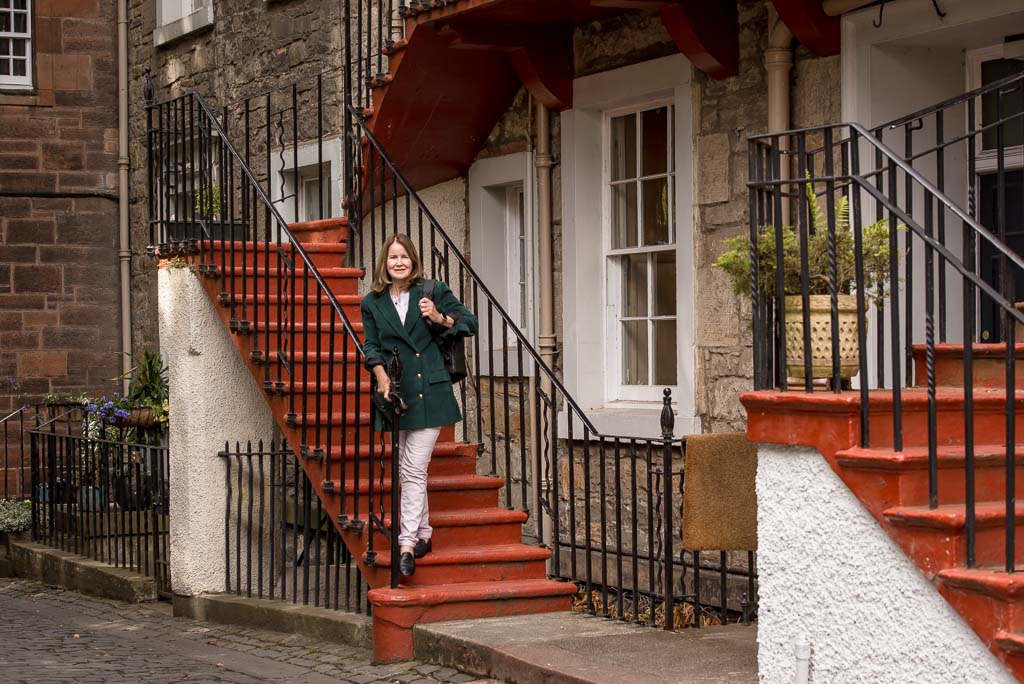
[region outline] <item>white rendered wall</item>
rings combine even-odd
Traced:
[[[757,475],[759,568],[758,666],[760,682],[776,684],[794,682],[794,645],[802,635],[811,645],[811,681],[818,684],[867,683],[1013,683],[1015,679],[925,578],[814,449],[763,444],[759,446]]]
[[[260,389],[245,366],[227,330],[195,275],[185,268],[159,270],[159,328],[161,347],[168,362],[171,415],[170,426],[170,554],[172,589],[175,594],[186,596],[225,591],[225,548],[224,539],[225,495],[225,462],[217,455],[227,441],[270,440],[273,433],[273,417]]]

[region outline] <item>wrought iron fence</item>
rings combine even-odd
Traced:
[[[225,505],[224,528],[225,558],[225,590],[241,596],[284,601],[369,615],[368,587],[351,555],[287,442],[271,442],[267,448],[261,440],[257,445],[236,443],[233,449],[228,443],[219,455],[225,459]]]
[[[807,393],[852,391],[859,398],[859,446],[927,451],[930,508],[949,503],[964,505],[968,567],[977,565],[978,514],[1014,511],[1018,401],[1018,338],[1024,315],[1015,304],[1024,280],[1024,258],[1020,257],[1021,204],[1011,199],[1007,188],[1021,180],[1019,141],[1024,141],[1024,110],[1010,106],[1024,85],[1024,76],[1018,74],[870,131],[856,124],[832,125],[753,137],[749,141],[750,182],[749,277],[753,315],[755,386],[759,389],[797,390]],[[1005,490],[998,501],[977,501],[975,470],[981,444],[1005,463]],[[1015,514],[1005,515],[1005,554],[997,560],[1009,572],[1015,571]],[[964,489],[940,488],[942,471],[962,470]],[[962,464],[939,453],[943,444],[963,448]],[[815,294],[825,299],[821,315],[811,314]],[[976,422],[985,420],[984,434],[976,433]],[[987,209],[978,194],[988,192]],[[899,141],[896,150],[883,141]]]
[[[80,406],[43,422],[40,418],[27,432],[30,443],[30,497],[32,505],[32,537],[37,542],[155,578],[162,593],[170,592],[169,553],[169,455],[167,446],[136,443],[123,440],[121,430],[103,430],[97,435],[95,427],[84,423]]]

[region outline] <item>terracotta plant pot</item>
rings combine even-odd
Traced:
[[[831,295],[809,295],[812,379],[826,379],[832,377],[832,346]],[[859,372],[856,296],[841,293],[838,297],[838,308],[840,375],[843,379],[850,379]],[[785,297],[785,323],[787,372],[790,377],[803,379],[805,375],[804,350],[804,332],[802,298],[799,294]]]

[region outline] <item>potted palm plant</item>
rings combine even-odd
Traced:
[[[809,295],[812,379],[830,377],[832,373],[832,312],[830,291],[831,269],[828,222],[809,181],[807,187],[808,210],[813,228],[807,239],[807,283]],[[835,211],[835,251],[839,338],[840,374],[845,381],[857,374],[859,353],[856,297],[854,293],[856,257],[854,235],[850,225],[848,198],[844,195],[837,200]],[[801,283],[801,253],[798,236],[792,226],[782,226],[782,238],[787,372],[791,377],[802,379],[805,375],[803,302]],[[890,221],[882,219],[861,229],[862,256],[866,302],[880,305],[888,295],[890,276]],[[740,296],[751,296],[750,238],[743,234],[724,241],[726,250],[713,264],[731,276],[733,292]],[[759,229],[757,238],[758,282],[763,296],[770,302],[776,295],[777,228],[768,224]]]

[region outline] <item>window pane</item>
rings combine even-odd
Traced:
[[[5,38],[0,38],[0,55],[10,55],[10,40]]]
[[[13,8],[22,10],[27,9],[27,0],[13,0]]]
[[[627,321],[622,324],[623,344],[623,384],[630,385],[648,385],[648,323],[645,319],[641,321]]]
[[[622,308],[624,317],[647,316],[647,256],[643,254],[625,256],[621,258],[622,270]]]
[[[18,76],[26,76],[26,60],[20,59],[14,59],[13,62],[13,75]]]
[[[666,178],[642,181],[643,203],[643,245],[660,245],[669,243],[669,216],[668,183]]]
[[[306,220],[314,220],[320,218],[318,195],[320,184],[318,179],[310,179],[303,182],[303,198]]]
[[[636,177],[636,114],[630,114],[613,118],[611,126],[611,177],[613,181]]]
[[[673,385],[677,384],[676,320],[661,320],[653,322],[654,328],[654,385]]]
[[[14,16],[14,31],[18,33],[27,33],[27,13],[16,13]]]
[[[1000,97],[996,90],[982,95],[982,125],[988,125],[1024,112],[1024,91],[1019,86],[1010,92],[1006,92]],[[997,59],[983,62],[981,66],[982,74],[982,84],[987,85],[1007,77],[1024,72],[1024,61],[1009,59]],[[1004,146],[1014,146],[1024,144],[1024,135],[1022,131],[1021,118],[1019,117],[1002,125]],[[997,145],[998,126],[983,132],[983,149],[995,149]]]
[[[0,8],[10,8],[11,4],[11,0],[0,0]]]
[[[637,188],[635,183],[611,186],[612,220],[612,247],[616,249],[637,246]]]
[[[26,47],[27,41],[22,39],[13,39],[12,42],[13,51],[13,55],[23,57],[26,55]]]
[[[653,316],[676,316],[676,268],[674,252],[655,252],[653,259]]]
[[[641,114],[642,122],[642,175],[647,176],[667,172],[668,140],[668,124],[667,107],[661,107],[656,109],[646,111]]]
[[[0,59],[0,75],[10,75],[10,64],[9,60],[5,59]]]
[[[0,11],[0,32],[9,32],[11,29],[11,16],[9,12],[4,12]]]

